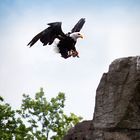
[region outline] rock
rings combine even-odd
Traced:
[[[128,57],[130,58],[125,58],[116,60],[110,65],[108,73],[104,74],[99,85],[97,89],[96,98],[96,104],[94,117],[93,119],[94,127],[99,128],[115,128],[113,127],[121,128],[136,129],[140,129],[140,71],[138,67],[137,67],[140,63],[137,63],[139,59],[139,57]]]
[[[92,121],[84,121],[80,123],[79,122],[76,126],[75,124],[75,127],[69,130],[68,133],[64,138],[64,140],[87,140],[91,135],[92,131],[89,130],[92,130]]]
[[[140,129],[140,77],[140,69],[137,67],[140,63],[138,63],[139,57],[130,57],[128,58],[118,59],[116,60],[110,65],[108,73],[104,74],[99,85],[97,89],[96,98],[96,104],[94,117],[93,119],[94,127],[99,128],[115,128],[113,127],[121,128],[136,129]]]
[[[111,63],[110,67],[109,65],[109,70],[106,74],[105,72],[102,77],[96,92],[96,100],[95,109],[94,113],[93,120],[89,121],[85,121],[76,125],[74,128],[73,127],[64,138],[64,140],[140,140],[140,56],[136,56],[138,57],[132,57],[117,59]]]

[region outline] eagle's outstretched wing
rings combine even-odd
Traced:
[[[49,44],[47,45],[51,45],[57,37],[59,40],[59,42],[56,47],[58,48],[58,52],[60,53],[62,57],[67,58],[71,56],[75,57],[77,56],[78,58],[78,52],[76,50],[75,46],[77,39],[81,37],[81,34],[79,33],[83,26],[85,22],[85,18],[81,18],[75,25],[72,29],[70,33],[64,34],[61,28],[62,23],[60,22],[58,22],[48,23],[49,27],[39,33],[34,37],[33,38],[28,44],[30,47],[33,46],[39,39],[43,44],[43,46]]]
[[[56,38],[64,37],[65,35],[62,30],[61,28],[61,24],[63,23],[59,22],[54,22],[52,23],[48,23],[49,27],[44,30],[36,35],[28,44],[30,47],[33,46],[40,38],[40,41],[44,44],[42,45],[47,45],[47,44],[51,45]]]
[[[81,18],[72,29],[71,32],[71,33],[76,32],[80,32],[80,31],[82,28],[85,22],[85,18]]]

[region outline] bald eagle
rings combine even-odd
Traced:
[[[75,45],[77,41],[78,38],[83,38],[83,37],[80,32],[85,22],[85,18],[81,18],[72,29],[71,31],[65,34],[62,30],[61,28],[62,22],[58,22],[48,23],[49,27],[39,33],[34,37],[33,38],[28,44],[31,48],[40,38],[40,40],[43,44],[43,46],[48,45],[46,44],[51,45],[53,43],[56,38],[60,40],[59,41],[56,47],[57,47],[58,51],[64,59],[71,57],[71,56],[75,57],[79,57],[78,53],[75,47]]]

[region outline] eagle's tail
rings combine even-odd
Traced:
[[[28,46],[29,45],[31,47],[41,38],[42,32],[41,32],[35,36],[27,45]]]

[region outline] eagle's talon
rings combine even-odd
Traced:
[[[71,53],[72,51],[72,56],[75,57],[79,57],[78,52],[77,51],[73,51],[72,49]]]

